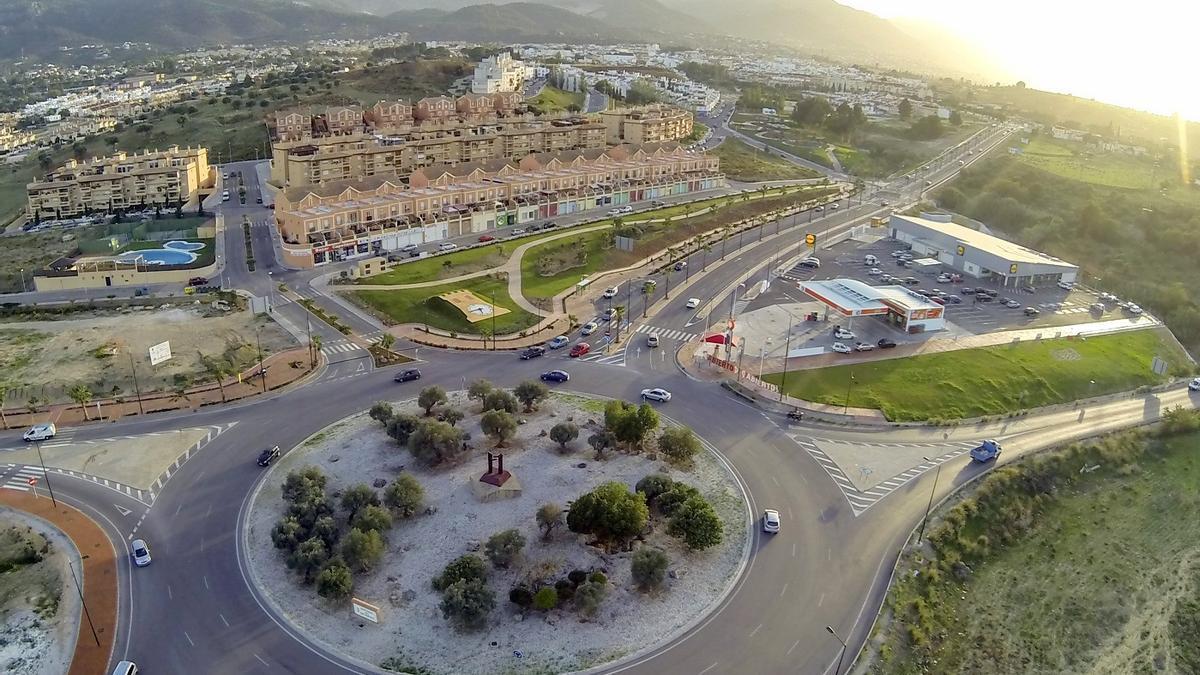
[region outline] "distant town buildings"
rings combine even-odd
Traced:
[[[35,220],[68,218],[93,213],[113,213],[127,209],[160,206],[166,209],[194,204],[199,188],[213,185],[215,174],[208,164],[208,149],[173,146],[164,151],[149,151],[131,155],[122,151],[110,156],[81,161],[72,159],[43,178],[27,185],[28,216]]]
[[[417,168],[404,178],[390,176],[282,189],[276,200],[275,216],[283,241],[284,258],[288,264],[306,267],[352,258],[384,254],[410,244],[420,244],[468,234],[486,232],[496,227],[672,195],[713,189],[725,185],[718,158],[680,148],[677,144],[621,145],[605,149],[529,154],[518,160],[504,159],[448,165],[441,164]]]
[[[503,52],[493,56],[485,57],[475,68],[471,83],[471,92],[477,94],[492,94],[506,92],[520,92],[526,80],[533,78],[533,69],[522,62],[514,59],[510,53]]]

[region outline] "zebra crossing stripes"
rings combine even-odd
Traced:
[[[39,485],[44,485],[45,479],[45,475],[40,467],[32,466],[18,466],[14,472],[13,468],[17,465],[8,464],[6,470],[7,478],[0,487],[20,491],[28,491],[31,489],[30,480],[35,479]]]
[[[822,439],[790,435],[793,441],[815,459],[837,486],[847,500],[855,516],[860,515],[885,497],[939,465],[960,456],[976,446],[977,442],[923,443],[864,443],[856,444],[874,447],[917,448],[939,448],[946,451],[929,461],[918,464],[886,480],[865,489],[858,488],[837,463],[819,448],[819,443]]]
[[[636,333],[651,334],[657,334],[660,338],[686,342],[697,339],[699,334],[673,329],[668,329],[658,328],[643,324],[634,329]]]
[[[35,490],[39,493],[47,489],[47,475],[52,480],[56,480],[60,477],[69,477],[90,482],[116,492],[121,493],[138,501],[148,506],[152,503],[154,495],[141,489],[112,480],[93,475],[60,468],[51,468],[44,472],[39,466],[26,465],[17,467],[15,471],[9,470],[8,477],[0,487],[25,492]],[[30,479],[36,479],[36,485],[30,485]]]
[[[570,360],[575,361],[579,361],[624,367],[625,365],[625,350],[621,350],[618,354],[606,355],[601,352],[594,353],[579,357]]]
[[[338,340],[321,346],[321,352],[327,356],[331,356],[335,354],[348,353],[361,350],[363,349],[356,344],[346,340]]]

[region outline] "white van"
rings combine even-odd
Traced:
[[[869,254],[865,256],[864,261],[866,265],[873,266],[879,264],[879,259],[874,255]]]
[[[33,426],[23,434],[24,441],[43,441],[53,438],[56,434],[56,426],[52,423],[41,423]]]
[[[112,672],[112,675],[138,675],[138,668],[136,664],[130,661],[120,661]]]

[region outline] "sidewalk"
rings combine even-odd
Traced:
[[[35,498],[32,494],[0,488],[0,509],[6,507],[25,512],[49,522],[71,539],[82,560],[76,562],[77,573],[81,573],[84,601],[100,642],[97,646],[84,613],[80,612],[78,633],[69,675],[102,675],[106,673],[117,631],[118,587],[118,557],[111,542],[98,525],[79,511],[60,502],[55,509],[50,499],[44,495]],[[62,593],[77,593],[70,579],[65,579]]]
[[[127,416],[175,410],[196,410],[204,406],[231,402],[263,393],[262,379],[253,376],[259,371],[256,364],[239,374],[224,380],[224,399],[218,385],[214,382],[191,388],[182,393],[170,392],[147,393],[141,397],[141,410],[135,397],[107,398],[94,399],[88,403],[86,417],[77,403],[51,405],[39,408],[32,414],[27,408],[4,410],[6,429],[26,427],[36,423],[51,421],[60,426],[72,426],[101,421],[115,421]],[[266,388],[268,392],[296,383],[312,372],[307,346],[272,354],[262,362],[266,370]],[[298,361],[297,368],[290,365]]]

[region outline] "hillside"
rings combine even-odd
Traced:
[[[337,36],[342,37],[367,36],[394,29],[378,18],[359,14],[350,14],[278,0],[47,0],[32,3],[27,0],[0,0],[0,58],[51,53],[61,46],[102,43],[145,42],[161,47],[180,48],[214,43],[285,41]]]
[[[427,10],[409,10],[386,15],[383,20],[398,26],[416,39],[496,41],[584,41],[609,42],[622,39],[634,39],[638,33],[610,25],[598,19],[583,16],[564,9],[536,3],[511,3],[503,5],[471,5],[444,14],[434,15]]]

